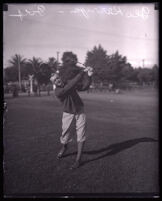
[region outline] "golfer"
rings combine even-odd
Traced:
[[[88,89],[91,83],[91,77],[93,73],[92,69],[91,67],[87,67],[87,68],[81,71],[75,76],[72,79],[64,81],[62,80],[60,75],[59,74],[55,74],[51,80],[55,86],[55,94],[57,98],[61,101],[63,107],[62,124],[62,133],[60,139],[62,146],[57,156],[60,160],[67,149],[67,146],[70,141],[72,141],[72,137],[70,132],[73,121],[75,122],[77,138],[77,155],[75,161],[70,168],[70,169],[74,169],[79,167],[80,166],[82,150],[86,139],[86,116],[84,112],[84,105],[82,101],[77,92],[78,91],[84,91]]]

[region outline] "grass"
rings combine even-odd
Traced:
[[[74,193],[89,193],[87,194],[99,193],[103,194],[108,193],[156,193],[159,191],[158,180],[158,106],[158,98],[157,93],[153,91],[149,92],[135,91],[137,92],[126,92],[117,95],[108,93],[82,93],[80,94],[85,104],[85,109],[87,116],[87,141],[84,150],[82,166],[74,171],[68,170],[75,158],[77,146],[74,135],[74,140],[70,145],[65,157],[60,160],[55,159],[60,147],[59,139],[61,130],[61,105],[55,97],[51,96],[42,95],[42,97],[28,97],[24,95],[14,99],[6,96],[9,109],[3,136],[4,148],[4,195],[17,194],[36,194],[59,193],[63,194]]]

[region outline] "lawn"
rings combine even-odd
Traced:
[[[4,163],[4,194],[7,196],[21,194],[29,195],[56,194],[78,194],[87,193],[91,195],[95,193],[105,194],[114,193],[158,193],[159,189],[158,182],[159,175],[158,166],[159,157],[158,156],[158,94],[154,91],[136,91],[134,92],[123,92],[122,94],[104,93],[82,93],[80,94],[85,104],[85,109],[87,116],[87,143],[86,141],[81,167],[73,171],[69,170],[69,168],[75,159],[77,146],[75,139],[71,142],[64,158],[60,160],[56,159],[56,156],[60,147],[59,139],[61,131],[61,105],[53,95],[47,96],[45,94],[40,97],[28,97],[22,94],[19,98],[5,97],[8,104],[8,110],[7,119],[3,133],[3,137],[4,151],[3,155]]]

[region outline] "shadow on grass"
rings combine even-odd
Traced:
[[[138,144],[138,143],[145,142],[157,142],[158,140],[152,138],[145,137],[141,138],[133,139],[118,143],[109,145],[109,146],[99,149],[90,151],[84,151],[83,154],[94,155],[99,154],[103,154],[99,156],[85,161],[81,164],[81,166],[86,164],[86,163],[101,159],[102,158],[119,153],[120,152],[132,147]],[[71,153],[67,154],[63,157],[65,157],[76,154],[76,152]]]

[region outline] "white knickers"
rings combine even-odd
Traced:
[[[85,141],[86,137],[85,135],[86,123],[86,117],[85,113],[77,114],[72,114],[64,112],[63,111],[62,122],[62,136],[61,134],[60,140],[62,144],[66,144],[72,140],[71,137],[70,131],[72,124],[72,123],[75,119],[76,123],[75,121],[76,126],[77,142],[81,142]]]

